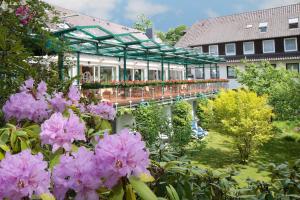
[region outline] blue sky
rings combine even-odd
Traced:
[[[300,2],[300,0],[46,0],[47,2],[93,16],[108,20],[128,26],[132,26],[138,15],[143,13],[153,21],[155,30],[159,30],[166,31],[170,28],[183,24],[190,26],[197,21],[203,19],[254,10],[274,7],[296,3]]]

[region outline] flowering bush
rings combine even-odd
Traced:
[[[33,194],[40,195],[44,193],[49,193],[50,183],[50,174],[47,170],[48,163],[43,160],[43,156],[40,152],[38,155],[31,155],[30,150],[26,150],[16,155],[12,155],[9,153],[7,153],[5,158],[0,162],[0,199],[6,198],[13,199],[21,199],[24,197],[32,197]]]
[[[0,131],[0,199],[6,198],[11,199],[44,198],[44,195],[52,196],[59,200],[68,199],[89,200],[118,195],[135,195],[133,188],[137,186],[143,185],[142,178],[151,177],[148,168],[150,163],[149,158],[149,153],[139,133],[132,133],[128,130],[124,130],[119,133],[111,135],[105,134],[103,138],[99,132],[104,131],[109,121],[115,119],[116,111],[111,103],[105,102],[88,105],[80,103],[80,91],[73,85],[66,94],[60,92],[51,94],[47,93],[47,86],[43,81],[36,85],[34,79],[28,79],[21,87],[19,93],[12,95],[3,108],[5,116],[10,123],[14,123],[12,119],[16,119],[17,125],[9,124]],[[88,120],[94,117],[99,119],[100,127],[95,134],[98,139],[93,139],[90,134],[94,127],[89,125]],[[35,105],[44,102],[44,111]],[[150,197],[155,196],[150,190],[146,190]],[[122,190],[114,188],[127,188],[126,191]],[[81,110],[87,110],[83,116]],[[138,186],[136,192],[141,190]],[[105,126],[101,125],[104,121]]]

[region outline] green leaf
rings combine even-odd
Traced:
[[[136,200],[136,196],[133,190],[132,185],[128,184],[127,186],[126,184],[126,200]]]
[[[171,200],[180,200],[179,196],[176,191],[172,185],[170,185],[166,187],[168,196],[170,199]]]
[[[0,162],[5,156],[4,155],[0,150]]]
[[[156,196],[145,183],[138,179],[139,178],[134,177],[130,177],[129,180],[133,188],[143,200],[157,200],[157,198]]]
[[[29,145],[26,143],[27,142],[22,139],[20,139],[21,149],[22,151],[29,148]]]
[[[54,166],[58,164],[60,161],[61,154],[59,152],[58,154],[54,154],[56,155],[51,159],[49,164],[49,168],[52,170]]]
[[[9,138],[9,130],[5,129],[7,130],[2,130],[0,137],[0,144],[6,144],[8,142]]]
[[[109,121],[107,120],[102,120],[100,125],[100,129],[103,130],[108,130],[110,133],[112,131],[112,127]]]
[[[10,148],[6,145],[4,144],[5,145],[0,145],[0,148],[6,152],[10,152]]]
[[[27,135],[28,137],[27,132],[23,131],[17,131],[14,133],[18,136],[16,137],[27,137]]]
[[[114,187],[111,194],[112,194],[110,198],[112,200],[123,200],[124,192],[122,185],[122,184],[117,185],[119,186]]]
[[[42,200],[55,200],[54,196],[53,195],[48,193],[43,193],[45,194],[41,194],[40,197]]]

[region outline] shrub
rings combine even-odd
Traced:
[[[300,88],[299,75],[288,71],[284,69],[275,69],[269,62],[263,62],[257,65],[253,64],[246,64],[245,71],[241,72],[238,72],[238,78],[239,82],[247,86],[251,91],[255,91],[259,95],[268,95],[268,99],[270,104],[274,107],[274,111],[278,119],[290,119],[299,117],[300,105]]]
[[[136,122],[135,125],[135,129],[142,134],[142,135],[148,146],[150,146],[154,144],[158,138],[160,133],[161,134],[169,135],[172,131],[172,129],[170,125],[170,121],[167,115],[163,112],[163,107],[157,104],[151,104],[148,106],[141,106],[136,109],[133,113]]]
[[[221,91],[220,95],[214,100],[209,100],[208,105],[204,109],[209,121],[211,129],[213,128],[221,133],[227,134],[233,137],[236,146],[239,152],[241,161],[244,163],[248,160],[250,155],[254,148],[269,140],[272,136],[272,132],[271,117],[273,116],[271,107],[267,103],[267,98],[264,96],[257,96],[256,92],[252,92],[245,90],[238,90],[236,91]]]
[[[173,131],[174,131],[172,136],[171,141],[174,146],[174,147],[179,148],[182,152],[185,145],[189,143],[191,138],[192,131],[191,127],[192,117],[191,111],[192,113],[192,106],[186,101],[182,101],[175,103],[172,108],[172,123]]]

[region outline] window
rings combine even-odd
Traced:
[[[243,45],[243,50],[245,55],[252,54],[254,54],[254,42],[244,42]]]
[[[229,79],[233,79],[237,78],[236,71],[235,67],[229,66],[227,66],[227,78]]]
[[[298,18],[290,18],[289,21],[289,29],[299,28],[298,27]]]
[[[285,38],[284,41],[284,46],[285,52],[297,51],[297,38]]]
[[[218,45],[210,45],[209,48],[209,54],[214,55],[218,55],[219,54],[218,51]]]
[[[267,28],[268,24],[267,22],[264,22],[259,24],[259,28],[260,32],[265,33],[263,32],[267,32]]]
[[[286,69],[290,71],[300,72],[299,71],[299,63],[287,63],[286,65]]]
[[[195,71],[195,78],[198,79],[205,79],[205,74],[204,67],[199,67],[201,68],[196,68]]]
[[[228,43],[230,44],[226,44],[225,47],[226,55],[236,55],[236,48],[235,43]]]
[[[197,47],[194,47],[194,48],[198,53],[203,54],[203,47],[201,46]]]
[[[274,53],[275,51],[275,44],[274,40],[263,40],[263,53]]]
[[[213,79],[219,79],[220,75],[219,77],[219,66],[211,66],[210,69],[210,78]]]

